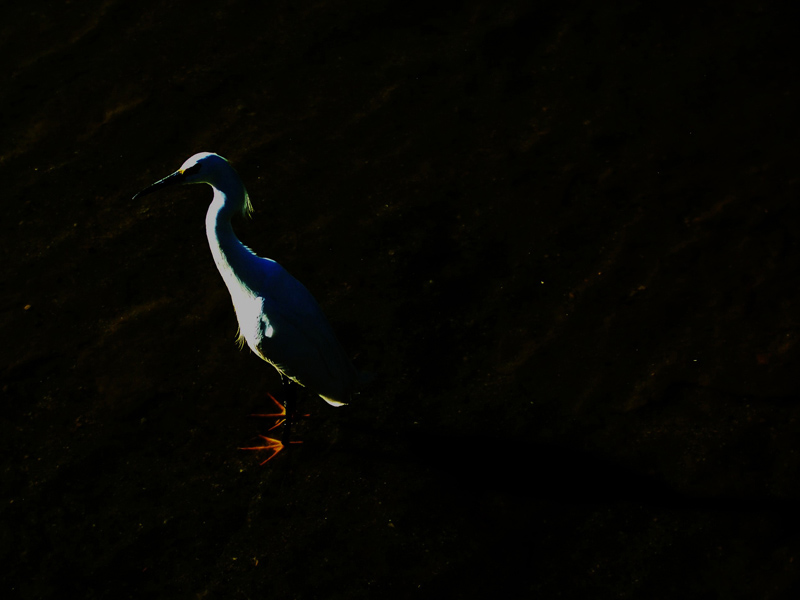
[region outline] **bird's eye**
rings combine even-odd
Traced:
[[[191,175],[200,171],[201,167],[201,164],[197,163],[196,164],[184,170],[183,173],[184,176]]]

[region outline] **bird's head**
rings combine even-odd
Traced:
[[[145,188],[134,196],[134,200],[164,188],[179,185],[199,183],[206,183],[217,189],[229,193],[236,190],[243,198],[242,214],[249,215],[252,211],[252,207],[243,185],[237,173],[224,157],[214,153],[201,152],[187,159],[177,171]]]

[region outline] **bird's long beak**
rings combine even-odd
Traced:
[[[185,174],[181,171],[176,171],[176,172],[154,183],[136,194],[132,199],[135,200],[143,196],[150,194],[163,188],[181,184],[185,182]]]

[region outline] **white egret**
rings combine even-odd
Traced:
[[[206,215],[206,231],[213,259],[230,293],[239,325],[239,343],[245,342],[255,354],[272,365],[283,375],[317,394],[332,406],[341,406],[347,403],[357,384],[358,375],[315,299],[306,288],[275,261],[257,256],[237,238],[230,223],[234,214],[250,215],[252,206],[242,181],[227,160],[215,153],[197,153],[184,162],[180,169],[136,194],[133,200],[169,186],[184,184],[207,183],[213,188],[213,198]],[[258,448],[273,448],[275,455],[283,447],[280,441],[267,438],[269,444]]]

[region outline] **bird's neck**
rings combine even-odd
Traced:
[[[241,203],[237,206],[231,202],[231,198],[244,197],[245,192],[242,185],[241,193],[233,194],[227,194],[214,187],[214,199],[209,207],[206,218],[206,230],[210,248],[216,265],[234,300],[234,305],[241,295],[254,296],[257,282],[249,280],[258,275],[258,270],[256,264],[260,259],[241,242],[234,233],[231,222],[231,218],[234,213],[240,213],[242,209]]]

